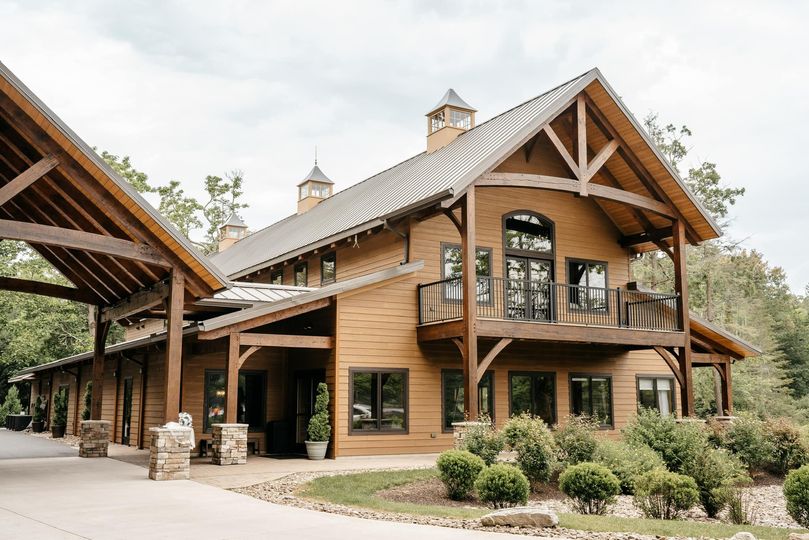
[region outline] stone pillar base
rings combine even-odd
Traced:
[[[218,465],[231,465],[246,464],[247,460],[247,438],[248,424],[212,424],[212,463]]]
[[[193,438],[193,429],[189,427],[170,428],[160,427],[154,427],[149,429],[151,435],[149,473],[149,478],[155,480],[186,480],[190,478],[190,454]]]
[[[470,427],[477,426],[487,426],[491,424],[483,422],[471,421],[466,421],[462,422],[458,422],[452,423],[453,428],[454,446],[455,449],[461,449],[464,445],[464,439],[467,431]]]
[[[111,422],[104,420],[83,420],[80,424],[80,439],[79,456],[87,458],[102,457],[107,457],[108,453],[108,447],[110,438]]]

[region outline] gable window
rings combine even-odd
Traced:
[[[609,427],[613,425],[612,410],[612,388],[610,376],[594,375],[572,375],[570,379],[571,411],[573,415],[587,415],[597,420],[602,427]]]
[[[336,281],[336,252],[331,252],[320,257],[321,272],[321,285],[332,283]]]
[[[453,127],[462,129],[467,130],[471,127],[471,114],[465,111],[451,110],[450,113],[450,126]]]
[[[454,369],[442,370],[443,419],[443,431],[447,432],[453,430],[452,423],[461,422],[465,421],[463,371]],[[487,371],[478,385],[478,405],[480,414],[485,415],[493,419],[493,372]]]
[[[270,278],[270,283],[274,285],[283,285],[283,268],[279,268],[271,271]]]
[[[607,290],[607,263],[595,261],[567,260],[567,266],[568,282],[571,286],[569,290],[569,301],[571,309],[602,311],[606,311],[608,307]]]
[[[304,287],[308,286],[308,265],[306,262],[302,262],[295,265],[294,270],[294,286]]]
[[[442,280],[454,279],[454,281],[444,284],[443,291],[444,299],[459,301],[463,299],[461,279],[456,279],[462,277],[462,253],[461,246],[454,244],[442,244]],[[476,274],[478,278],[491,276],[491,269],[492,249],[477,247],[476,252]],[[479,303],[491,303],[491,295],[489,279],[477,279],[477,299]]]
[[[674,398],[674,382],[673,378],[665,377],[638,377],[638,403],[639,407],[656,410],[663,416],[672,415],[675,409]]]
[[[445,126],[445,120],[444,111],[434,114],[431,118],[431,132],[437,131]]]
[[[506,250],[549,254],[553,254],[553,227],[550,221],[534,213],[520,211],[505,216],[504,230],[505,236],[504,241]]]
[[[555,379],[555,374],[547,372],[510,372],[509,378],[510,415],[517,415],[523,413],[527,413],[540,418],[548,425],[554,424],[556,420]]]
[[[407,430],[407,397],[408,371],[404,369],[390,369],[386,370],[366,369],[350,369],[350,391],[352,398],[350,415],[351,433],[382,432],[403,432]]]
[[[237,422],[247,424],[249,431],[260,431],[264,429],[265,413],[265,402],[266,373],[258,371],[239,371],[237,406]],[[226,392],[226,376],[224,370],[205,370],[205,388],[204,392],[205,404],[204,428],[205,432],[210,432],[213,424],[225,422]]]

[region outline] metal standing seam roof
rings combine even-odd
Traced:
[[[310,171],[298,185],[299,186],[309,181],[315,181],[330,184],[334,184],[334,182],[326,176],[316,163]]]
[[[499,162],[505,151],[519,145],[563,105],[597,76],[597,69],[586,73],[505,112],[463,133],[450,144],[432,153],[424,152],[333,195],[305,213],[290,216],[247,237],[212,258],[222,271],[233,278],[241,277],[297,249],[361,227],[365,229],[382,224],[384,219],[422,203],[436,201],[451,197],[455,190],[464,187]]]
[[[237,282],[231,282],[230,288],[219,292],[214,295],[213,299],[246,303],[261,303],[272,302],[293,297],[317,289],[306,287],[300,287],[268,284],[264,284]]]
[[[478,111],[466,102],[450,87],[439,102],[425,115],[428,116],[433,112],[448,105],[449,106],[465,109],[471,111],[476,112]]]

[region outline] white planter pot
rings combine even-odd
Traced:
[[[305,441],[306,448],[308,457],[311,460],[323,460],[326,454],[327,449],[328,445],[328,441],[319,442],[313,441]]]

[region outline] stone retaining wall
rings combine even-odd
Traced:
[[[218,465],[231,465],[246,464],[247,460],[247,440],[248,424],[212,424],[212,463]]]
[[[87,458],[100,457],[107,457],[110,438],[111,422],[104,420],[83,420],[80,425],[80,437],[79,456]]]
[[[460,449],[463,445],[463,441],[467,431],[471,426],[490,425],[484,422],[467,421],[462,422],[458,422],[452,423],[453,428],[454,446],[455,449]]]
[[[186,480],[190,478],[190,454],[193,438],[193,429],[184,427],[176,428],[154,427],[149,429],[151,435],[149,473],[149,478],[155,480]]]

